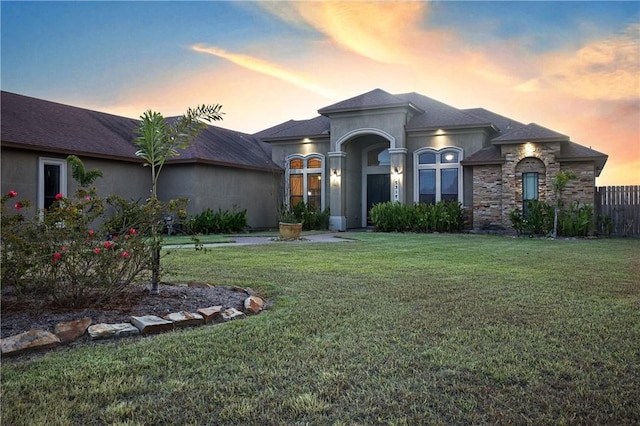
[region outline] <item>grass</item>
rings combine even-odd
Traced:
[[[275,303],[265,313],[232,323],[155,336],[132,343],[113,343],[52,352],[31,360],[2,362],[2,424],[132,424],[370,425],[461,424],[635,424],[640,416],[640,240],[547,240],[465,235],[356,234],[355,242],[335,244],[301,244],[281,243],[200,251],[176,250],[163,259],[168,281],[197,280],[258,289]]]

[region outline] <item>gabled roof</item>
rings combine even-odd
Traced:
[[[534,142],[557,142],[568,141],[570,137],[538,125],[534,123],[531,123],[525,126],[517,128],[509,132],[507,132],[496,138],[492,139],[492,143],[499,144],[520,143],[529,141]]]
[[[139,124],[137,120],[66,105],[2,91],[1,96],[1,114],[2,120],[1,141],[3,146],[62,154],[67,154],[124,161],[141,162],[135,155],[136,149],[133,142]],[[183,151],[181,156],[170,160],[170,162],[198,162],[235,167],[272,170],[280,168],[271,161],[270,145],[262,142],[254,136],[214,126],[207,126],[189,148]]]
[[[330,118],[323,116],[318,116],[312,119],[296,121],[290,120],[281,124],[262,131],[253,135],[264,140],[269,140],[288,139],[308,137],[328,137],[330,130]]]
[[[405,107],[417,110],[417,108],[408,100],[398,96],[390,94],[384,90],[378,89],[374,90],[320,109],[318,113],[326,115],[343,112],[359,111],[397,107]]]

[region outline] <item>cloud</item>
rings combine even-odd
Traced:
[[[633,24],[628,26],[622,34],[603,40],[598,40],[585,45],[575,52],[550,54],[539,58],[542,63],[541,74],[515,87],[518,91],[527,92],[545,90],[567,93],[578,98],[596,100],[614,100],[639,99],[640,93],[640,24]]]
[[[232,53],[216,47],[197,44],[190,47],[197,52],[213,55],[230,61],[244,68],[263,74],[282,80],[309,91],[331,99],[338,99],[339,95],[334,92],[330,89],[317,84],[300,74],[265,60],[247,55]]]
[[[381,63],[406,64],[416,58],[415,35],[422,32],[420,24],[428,8],[428,3],[424,2],[293,2],[289,3],[275,2],[265,2],[259,4],[266,10],[288,23],[301,27],[312,27],[327,37],[336,45],[344,49]],[[433,43],[439,43],[444,34],[432,32]],[[423,43],[421,47],[425,48],[429,45]]]

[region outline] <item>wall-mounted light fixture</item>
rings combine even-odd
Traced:
[[[339,169],[332,169],[331,172],[332,176],[336,177],[340,176],[340,172]]]

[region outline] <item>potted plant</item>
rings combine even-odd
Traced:
[[[302,229],[302,223],[291,210],[288,209],[283,211],[280,215],[279,222],[279,235],[280,239],[285,240],[295,240],[299,239]]]

